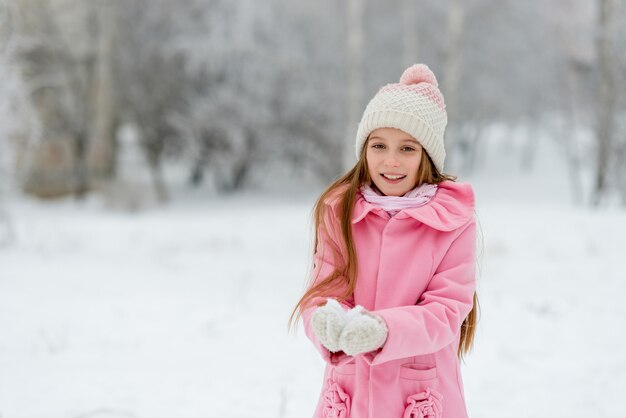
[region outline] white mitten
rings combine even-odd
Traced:
[[[347,319],[347,323],[344,327],[339,337],[339,346],[346,354],[354,356],[361,353],[373,351],[381,347],[385,342],[387,337],[388,331],[385,321],[380,317],[367,311],[359,305],[346,314]]]
[[[317,308],[314,312],[311,318],[311,327],[321,344],[325,346],[329,351],[334,352],[342,351],[339,345],[339,338],[343,328],[346,324],[346,312],[339,303],[335,299],[329,298],[324,306]]]

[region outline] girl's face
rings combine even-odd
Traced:
[[[380,128],[371,132],[366,143],[366,158],[369,174],[375,185],[385,196],[401,196],[414,188],[417,182],[418,169],[420,165],[423,149],[416,139],[402,130],[391,128]]]

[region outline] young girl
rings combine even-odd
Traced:
[[[442,173],[445,154],[443,138],[447,120],[444,102],[434,75],[426,65],[416,64],[404,71],[399,83],[383,86],[367,106],[359,125],[356,138],[357,164],[324,191],[315,204],[315,246],[313,272],[310,287],[295,307],[303,317],[305,332],[326,362],[323,386],[314,417],[371,418],[467,418],[459,360],[472,346],[477,307],[475,271],[476,224],[474,216],[474,194],[471,186]]]

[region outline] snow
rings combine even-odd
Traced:
[[[219,198],[182,198],[169,205],[131,213],[104,209],[96,198],[79,205],[71,201],[44,203],[20,196],[5,203],[14,227],[15,241],[0,248],[0,417],[5,418],[135,417],[144,418],[192,418],[311,417],[322,385],[323,362],[298,325],[297,333],[287,332],[287,319],[304,288],[311,250],[309,216],[318,188],[284,196],[249,193]],[[475,184],[483,243],[478,286],[481,314],[475,346],[462,367],[468,410],[472,418],[540,416],[617,418],[626,416],[625,304],[626,278],[626,212],[609,208],[596,210],[573,206],[555,151],[538,153],[533,172],[523,176],[512,166],[514,152],[506,151],[491,160],[491,166],[463,179]],[[509,168],[507,176],[493,175],[495,164]],[[546,164],[555,173],[546,180]]]

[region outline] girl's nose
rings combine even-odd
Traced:
[[[384,164],[387,166],[391,166],[395,167],[399,165],[399,162],[397,158],[392,154],[391,154],[387,156],[388,157],[384,160]]]

